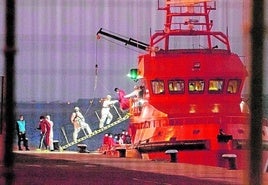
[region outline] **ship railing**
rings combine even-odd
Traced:
[[[211,30],[213,23],[214,22],[209,20],[209,14],[211,10],[215,10],[217,5],[213,5],[216,7],[212,8],[212,6],[204,6],[198,5],[200,6],[190,6],[192,7],[186,6],[180,6],[173,8],[168,8],[166,17],[171,19],[167,19],[165,26],[169,28],[173,25],[179,25],[179,30],[183,29],[183,25],[185,27],[186,25],[187,29],[193,29],[195,25],[196,26],[200,26],[198,30]],[[182,17],[179,19],[177,18]]]
[[[158,43],[164,39],[165,39],[170,36],[191,36],[189,37],[198,36],[212,36],[223,44],[225,45],[226,49],[230,52],[231,50],[228,38],[224,33],[220,32],[205,31],[195,30],[182,30],[176,29],[178,30],[171,30],[167,32],[164,31],[166,30],[159,31],[155,33],[152,35],[150,44],[152,47],[157,45]],[[209,49],[214,49],[216,46],[215,47],[211,45],[207,48]],[[167,50],[168,50],[168,48],[164,48]]]
[[[192,6],[192,5],[206,2],[210,2],[213,0],[165,0],[165,4],[167,5],[180,6],[182,5],[187,6]]]
[[[92,133],[88,134],[87,135],[83,129],[82,129],[84,133],[84,136],[77,139],[77,141],[72,141],[71,143],[68,139],[67,134],[64,127],[65,126],[61,127],[62,132],[66,141],[65,145],[61,146],[60,145],[60,150],[64,150],[74,145],[78,144],[83,141],[93,137],[94,136],[104,132],[105,131],[119,124],[128,119],[129,119],[129,114],[126,114],[123,116],[120,115],[115,106],[114,107],[118,115],[118,116],[117,120],[114,121],[109,124],[104,126],[104,127],[94,130]],[[71,134],[69,133],[68,135],[70,136]]]
[[[105,126],[101,128],[96,130],[89,134],[77,139],[77,141],[68,142],[70,141],[66,140],[67,143],[59,148],[61,148],[61,150],[64,150],[68,148],[85,140],[90,138],[103,132],[109,129],[114,126],[119,124],[128,119],[129,119],[129,115],[127,113],[124,117],[120,118],[113,122],[108,125]]]
[[[171,17],[183,17],[182,21],[185,23],[185,18],[190,17],[204,17],[203,21],[205,21],[200,25],[205,25],[209,24],[211,27],[213,22],[209,22],[208,16],[211,10],[216,10],[216,3],[214,0],[213,3],[209,3],[204,0],[202,2],[192,3],[190,5],[186,3],[177,0],[175,1],[166,0],[166,3],[161,5],[160,4],[159,0],[158,1],[158,10],[163,10],[167,11],[166,17],[170,19],[167,19],[167,22],[169,22],[177,20]],[[189,23],[198,25],[200,20],[194,19],[189,19]]]

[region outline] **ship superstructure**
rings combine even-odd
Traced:
[[[246,101],[242,99],[241,94],[248,73],[245,66],[238,55],[232,52],[230,46],[228,38],[223,32],[212,30],[214,22],[208,17],[212,11],[217,9],[215,1],[207,0],[166,0],[164,1],[158,1],[158,9],[166,12],[164,28],[155,32],[150,38],[149,45],[135,40],[136,39],[123,40],[109,34],[100,30],[99,34],[113,38],[147,51],[138,57],[138,66],[136,70],[131,71],[136,74],[135,79],[139,81],[140,91],[140,96],[131,100],[129,131],[132,137],[132,146],[141,153],[145,153],[149,155],[158,152],[165,151],[169,149],[186,150],[196,149],[201,150],[238,149],[242,148],[248,137],[248,125],[249,113]]]

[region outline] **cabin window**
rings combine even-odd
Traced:
[[[204,90],[205,83],[204,80],[190,80],[188,86],[189,92],[192,93],[202,93]]]
[[[164,92],[164,81],[162,80],[154,80],[151,82],[152,86],[152,92],[155,94],[163,94]]]
[[[212,93],[218,93],[222,92],[223,88],[223,80],[219,79],[221,80],[209,80],[209,92]]]
[[[227,89],[227,93],[232,94],[234,94],[238,92],[240,87],[241,80],[237,79],[231,79],[233,80],[229,80],[228,83]]]
[[[184,93],[184,81],[182,80],[170,80],[169,82],[168,80],[168,84],[169,92],[172,93]]]

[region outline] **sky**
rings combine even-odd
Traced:
[[[117,43],[115,40],[108,40],[103,38],[99,40],[96,39],[96,34],[100,27],[123,36],[130,37],[148,43],[150,34],[152,32],[163,29],[164,19],[164,11],[157,10],[158,0],[47,0],[43,1],[29,0],[18,0],[16,10],[16,44],[17,48],[16,59],[16,71],[15,75],[16,79],[16,98],[17,102],[34,101],[40,101],[51,102],[58,101],[63,102],[67,101],[74,102],[81,98],[97,98],[104,97],[109,94],[116,98],[114,87],[123,88],[127,93],[133,90],[135,83],[126,76],[130,69],[136,67],[137,61],[137,57],[145,52],[136,48]],[[232,51],[240,56],[245,63],[249,63],[247,53],[248,48],[246,34],[244,34],[245,26],[249,20],[248,10],[247,9],[249,0],[216,0],[217,4],[217,10],[211,13],[211,17],[214,21],[214,25],[213,30],[228,31]],[[0,1],[0,45],[4,48],[4,41],[5,5],[3,1]],[[0,55],[0,75],[4,75],[4,56],[2,52]],[[264,72],[267,73],[267,67],[265,66]],[[96,63],[98,66],[96,76]],[[268,93],[268,87],[264,92]]]

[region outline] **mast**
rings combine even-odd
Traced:
[[[215,1],[209,0],[165,0],[165,4],[161,8],[160,5],[159,0],[158,1],[158,10],[162,10],[166,11],[166,17],[164,25],[164,29],[157,32],[151,36],[150,43],[150,48],[157,48],[159,43],[164,39],[164,50],[166,51],[170,50],[169,41],[171,36],[181,36],[185,37],[186,36],[193,37],[202,36],[207,37],[207,49],[211,50],[217,48],[217,45],[213,46],[212,38],[214,38],[224,45],[226,49],[230,52],[230,47],[228,39],[226,35],[222,32],[212,31],[213,21],[209,17],[211,10],[216,10],[216,5]]]

